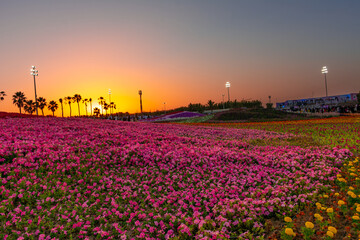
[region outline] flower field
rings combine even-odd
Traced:
[[[330,192],[318,195],[316,201],[294,214],[288,214],[277,227],[270,223],[271,229],[266,236],[270,239],[360,239],[360,164],[358,156],[350,161],[344,161],[336,180],[332,184]],[[291,140],[291,138],[285,139],[287,144],[304,145],[309,148],[312,145],[323,145],[328,148],[334,147],[348,149],[355,155],[359,156],[360,152],[360,118],[355,116],[350,116],[346,117],[337,117],[322,119],[291,121],[262,122],[254,123],[226,123],[204,124],[195,124],[204,126],[223,127],[239,129],[255,129],[279,132],[280,133],[290,133],[301,138],[299,139]],[[279,145],[279,141],[270,140],[266,141],[249,141],[256,144],[271,144]]]
[[[334,192],[334,182],[338,183],[340,188],[347,189],[351,179],[356,182],[356,176],[347,179],[343,176],[344,168],[353,170],[357,163],[353,158],[354,148],[340,148],[346,145],[335,144],[331,147],[314,147],[255,145],[249,142],[258,140],[275,141],[293,138],[299,132],[291,131],[278,133],[259,129],[241,129],[201,126],[124,122],[105,120],[46,118],[0,118],[0,237],[6,239],[219,239],[262,239],[269,234],[268,221],[283,221],[284,217],[299,215],[306,206],[320,204],[319,215],[331,207],[331,197],[341,198],[348,207],[344,210],[356,215],[351,207],[357,202]],[[283,238],[293,238],[289,231],[284,228],[282,232]],[[296,235],[292,218],[287,227]],[[359,192],[353,187],[353,194],[347,194],[350,198]]]

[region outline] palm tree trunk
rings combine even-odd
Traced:
[[[44,116],[43,108],[42,110],[41,108],[42,114]]]
[[[93,115],[92,110],[92,102],[90,102],[91,108],[91,117]]]
[[[54,116],[54,111],[52,112],[53,114],[53,118]]]
[[[20,115],[21,113],[21,107],[19,107]]]
[[[70,111],[70,118],[71,116],[71,103],[69,103]]]
[[[77,102],[78,106],[79,118],[80,116],[80,111],[79,102]]]
[[[63,104],[61,103],[62,116],[63,117],[64,117],[63,112]]]

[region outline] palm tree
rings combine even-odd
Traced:
[[[36,103],[32,100],[27,100],[29,101],[25,101],[24,108],[24,110],[32,115],[35,112],[36,108]]]
[[[5,91],[1,91],[0,94],[0,101],[3,101],[5,96],[6,96]]]
[[[209,100],[208,103],[209,108],[211,111],[212,112],[213,111],[214,103],[212,100]]]
[[[46,100],[45,98],[41,97],[40,96],[37,100],[38,104],[38,106],[41,110],[42,112],[43,117],[44,115],[43,109],[47,106],[45,105],[47,105]]]
[[[103,108],[104,108],[106,112],[106,117],[107,115],[107,110],[108,110],[110,105],[105,102]]]
[[[82,102],[84,103],[86,112],[86,117],[87,115],[87,102],[90,101],[86,98],[87,99],[83,99]]]
[[[95,109],[94,107],[94,115],[97,117],[100,113],[100,109],[96,107]]]
[[[15,104],[18,108],[19,106],[20,115],[21,113],[21,108],[24,107],[24,104],[26,100],[26,98],[24,94],[25,93],[18,91],[20,92],[16,92],[13,96],[12,101],[13,99],[13,104]]]
[[[61,105],[62,117],[64,117],[63,112],[63,99],[61,98],[60,97],[59,101]]]
[[[70,118],[71,116],[71,103],[72,97],[68,96],[64,98],[65,101],[68,105],[69,103],[70,113]]]
[[[111,109],[116,109],[116,106],[114,102],[112,102],[109,104]]]
[[[78,109],[79,115],[80,117],[80,111],[79,102],[80,102],[82,98],[80,94],[76,94],[73,96],[73,100],[74,104],[76,101],[78,105]]]
[[[89,99],[91,111],[91,115],[93,115],[93,114],[92,110],[93,112],[92,105],[92,98]]]
[[[102,112],[102,116],[103,114],[103,110],[104,106],[103,108],[105,101],[106,100],[102,97],[101,97],[97,100],[99,100],[99,103],[102,108],[101,110]]]
[[[115,103],[114,102],[111,102],[109,103],[110,115],[114,112],[112,110],[114,109]]]
[[[54,117],[54,112],[58,109],[58,105],[56,101],[53,100],[49,102],[48,107],[49,110],[52,111]]]

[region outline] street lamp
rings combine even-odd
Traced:
[[[142,113],[142,90],[140,90],[138,91],[140,98],[140,105],[141,115]]]
[[[35,98],[36,113],[38,116],[38,106],[37,99],[36,86],[36,82],[35,77],[38,76],[38,69],[37,71],[35,66],[31,66],[33,67],[30,70],[30,74],[33,75],[34,81]]]
[[[325,81],[326,95],[326,97],[328,97],[327,82],[326,74],[328,73],[328,70],[326,66],[324,66],[321,71],[322,73],[323,75],[324,73]]]
[[[230,93],[229,95],[230,82],[226,82],[226,84],[225,85],[228,91],[228,100],[230,103]]]

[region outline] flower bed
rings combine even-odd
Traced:
[[[292,146],[252,146],[244,141],[250,139],[269,139],[286,138],[293,135],[249,129],[245,130],[164,124],[132,123],[101,120],[48,118],[26,119],[0,119],[0,141],[2,145],[0,152],[0,237],[11,239],[25,238],[48,239],[69,239],[73,237],[85,239],[120,239],[207,238],[263,236],[265,219],[278,217],[291,213],[313,200],[316,195],[329,187],[339,172],[338,168],[351,154],[347,149],[303,148]]]

